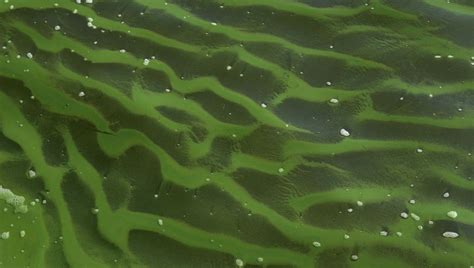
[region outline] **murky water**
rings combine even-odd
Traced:
[[[0,267],[451,267],[472,267],[474,263],[474,158],[474,5],[468,0],[336,0],[168,0],[81,0],[9,0],[0,2],[0,207]]]

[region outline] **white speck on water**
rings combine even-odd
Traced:
[[[434,58],[436,59],[440,59],[443,57],[440,55],[435,55]]]
[[[359,207],[363,206],[363,202],[362,201],[358,201],[356,202]]]
[[[28,58],[32,59],[33,58],[33,54],[30,52],[29,52],[26,54]]]
[[[161,226],[163,226],[163,220],[162,219],[158,219],[158,224]]]
[[[418,225],[417,227],[419,230],[423,230],[423,226],[422,225]]]
[[[410,214],[410,215],[415,221],[419,221],[420,219],[420,218],[417,214],[413,213]]]
[[[240,259],[236,259],[235,262],[238,267],[243,267],[244,266],[244,262]]]
[[[422,153],[423,151],[423,149],[419,148],[417,149],[416,150],[417,153]]]
[[[278,170],[279,173],[283,173],[285,171],[284,168],[280,167]]]
[[[352,208],[348,208],[347,210],[350,214],[351,212],[352,214],[353,210]]]
[[[328,81],[326,83],[327,86],[331,86],[332,84],[332,82]]]
[[[444,232],[443,235],[442,233],[443,237],[448,238],[455,238],[459,237],[459,234],[455,232],[447,231],[448,232]]]
[[[408,214],[406,212],[402,212],[400,215],[402,218],[407,219],[408,218]]]
[[[21,230],[20,232],[20,236],[21,238],[25,237],[26,233],[24,230]]]
[[[143,62],[143,63],[146,67],[150,62],[150,60],[146,58],[145,58]]]
[[[99,213],[99,209],[97,208],[93,208],[91,212],[93,213],[91,214],[98,214]]]
[[[1,238],[4,240],[9,239],[10,235],[10,233],[8,232],[4,232],[1,234]]]
[[[53,28],[57,31],[58,31],[62,28],[58,25],[57,25]]]
[[[316,241],[315,241],[311,244],[315,247],[321,247],[321,243]]]
[[[453,57],[453,55],[448,55],[447,57],[450,59],[454,58]]]
[[[456,211],[449,211],[447,214],[447,216],[453,219],[457,218],[458,214]]]
[[[226,70],[229,71],[233,68],[231,67],[233,66],[229,65],[227,67],[226,65]]]
[[[344,239],[349,239],[350,237],[348,234],[344,234]]]
[[[119,52],[121,53],[125,53],[127,51],[124,49],[120,49]]]
[[[402,233],[400,232],[396,232],[396,235],[400,237],[402,236]]]
[[[340,131],[340,135],[344,136],[345,137],[349,137],[350,135],[349,131],[345,130],[347,129],[342,128]]]
[[[380,234],[382,236],[388,236],[388,232],[386,231],[381,231]]]
[[[35,178],[37,174],[36,173],[34,170],[30,169],[29,171],[28,169],[28,177],[31,178]]]
[[[413,199],[408,202],[411,204],[415,204],[417,202]]]
[[[333,99],[330,99],[330,103],[335,104],[339,103],[339,100],[335,98],[331,98]]]
[[[450,197],[450,193],[449,192],[445,192],[443,195],[444,198],[449,198]]]
[[[84,97],[85,96],[85,92],[84,91],[80,91],[82,92],[79,92],[78,96],[80,97]]]
[[[92,4],[93,2],[93,0],[85,0],[85,3]]]
[[[261,263],[261,261],[262,263],[264,259],[262,257],[258,257],[257,260],[257,261]]]
[[[354,255],[351,256],[351,260],[356,261],[360,258],[358,256],[354,254]]]
[[[217,23],[215,22],[211,22],[211,25],[216,26],[217,26]]]
[[[263,108],[267,108],[267,104],[263,103],[261,103],[261,107]]]

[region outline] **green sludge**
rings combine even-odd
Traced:
[[[471,267],[474,263],[473,139],[474,129],[474,5],[465,0],[372,0],[368,1],[282,0],[94,0],[92,4],[66,0],[9,0],[0,4],[0,186],[0,267],[443,267]],[[24,197],[28,212],[14,213],[22,199],[12,199],[12,195]]]

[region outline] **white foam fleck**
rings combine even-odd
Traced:
[[[321,243],[317,241],[315,241],[311,244],[315,247],[321,247]]]
[[[1,234],[1,238],[4,240],[9,239],[10,233],[8,232],[4,232]]]
[[[30,178],[34,178],[38,175],[37,174],[34,170],[30,169],[29,171],[28,169],[28,177]]]
[[[243,267],[244,266],[244,262],[240,259],[236,259],[235,262],[238,267]]]
[[[419,221],[420,219],[420,218],[417,214],[413,213],[410,214],[410,215],[415,221]]]
[[[444,232],[442,235],[444,236],[442,237],[449,238],[455,238],[459,237],[459,234],[455,232],[449,231]]]
[[[456,211],[449,211],[447,214],[447,216],[453,219],[457,218],[458,214]]]
[[[342,128],[340,131],[340,135],[344,136],[345,137],[349,137],[350,135],[349,131],[345,130],[347,129]]]

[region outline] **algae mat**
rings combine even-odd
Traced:
[[[217,0],[1,0],[0,7],[0,225],[0,267],[388,267],[474,267],[474,160],[471,153],[474,148],[474,2],[467,0]]]

